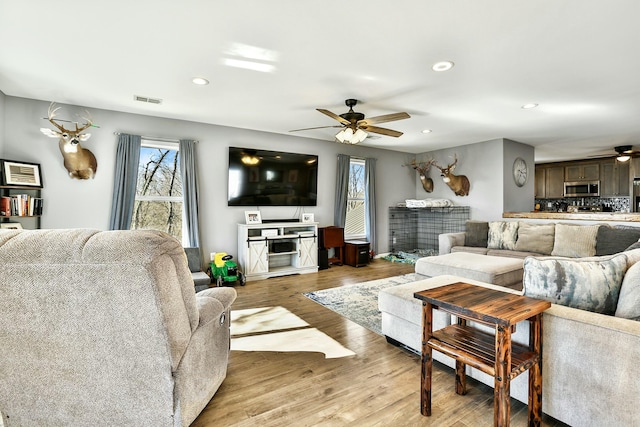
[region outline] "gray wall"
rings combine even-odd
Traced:
[[[56,140],[44,136],[38,129],[51,126],[45,119],[49,102],[4,96],[5,123],[11,123],[11,133],[3,126],[0,141],[4,140],[3,156],[12,159],[40,163],[43,175],[45,207],[41,226],[45,228],[73,228],[82,227],[107,229],[111,204],[117,136],[113,132],[121,132],[169,138],[192,138],[200,141],[197,147],[200,188],[201,245],[204,253],[223,251],[237,255],[237,223],[244,222],[244,208],[227,206],[227,186],[228,146],[234,146],[314,154],[319,155],[318,207],[306,207],[304,211],[313,213],[320,226],[332,225],[336,174],[336,154],[341,153],[363,157],[374,157],[378,159],[377,177],[379,253],[388,251],[388,207],[416,195],[415,171],[401,166],[412,157],[404,153],[361,146],[351,146],[293,136],[273,134],[269,133],[89,108],[94,123],[101,127],[91,129],[91,138],[82,145],[94,153],[98,161],[98,169],[95,179],[87,181],[71,180],[66,173]],[[260,207],[262,218],[296,218],[300,215],[297,207]],[[84,107],[62,105],[59,118],[72,118],[84,112]]]
[[[416,199],[422,199],[431,197],[448,199],[461,206],[471,206],[470,215],[472,219],[483,220],[496,220],[502,216],[502,193],[503,175],[497,172],[496,166],[502,157],[502,138],[490,141],[467,145],[425,153],[419,156],[420,159],[433,158],[442,168],[453,162],[455,154],[458,159],[454,174],[467,176],[470,182],[469,196],[456,196],[453,192],[443,181],[438,170],[435,166],[431,168],[430,175],[434,183],[434,192],[426,193],[418,182],[416,189]]]
[[[5,103],[6,97],[4,93],[0,90],[0,159],[3,155],[4,151],[4,147],[5,135],[4,137],[6,127],[5,110]]]
[[[525,144],[510,140],[504,138],[504,143],[503,170],[504,174],[503,197],[503,208],[504,212],[528,212],[534,210],[535,182],[534,147]],[[523,187],[518,187],[513,178],[513,163],[517,157],[523,158],[526,162],[528,171],[527,180]]]

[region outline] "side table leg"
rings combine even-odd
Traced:
[[[494,392],[494,426],[499,427],[506,427],[510,425],[510,382],[511,360],[511,329],[497,325],[495,337],[496,354],[495,367]]]
[[[456,394],[461,395],[465,395],[467,391],[466,388],[466,365],[462,362],[456,360],[455,369],[455,390]],[[461,326],[466,326],[467,320],[459,317],[457,319],[457,324]]]
[[[541,425],[542,403],[542,313],[541,313],[529,319],[530,325],[530,334],[529,341],[530,350],[538,354],[538,362],[532,365],[529,370],[528,415],[528,427],[538,427]]]
[[[421,414],[425,416],[431,416],[431,398],[432,376],[432,350],[428,343],[432,336],[432,304],[423,301],[423,311],[422,320],[423,328],[422,345],[421,392]]]

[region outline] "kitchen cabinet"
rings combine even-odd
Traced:
[[[629,171],[629,162],[618,162],[615,160],[606,160],[601,163],[601,182],[600,193],[601,197],[626,197],[630,196],[629,189],[630,176]]]
[[[561,166],[555,166],[547,168],[546,173],[546,178],[545,182],[546,188],[546,198],[564,198],[564,184],[565,168]]]
[[[546,173],[547,167],[535,165],[534,188],[535,188],[534,197],[537,199],[541,199],[546,198]]]
[[[585,163],[581,164],[570,165],[565,167],[565,175],[564,180],[568,182],[583,181],[598,181],[600,178],[600,167],[599,163]]]

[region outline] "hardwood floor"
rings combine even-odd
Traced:
[[[454,371],[434,362],[433,376],[432,417],[423,417],[420,413],[420,360],[418,356],[388,344],[384,338],[352,322],[305,297],[302,293],[413,272],[413,266],[381,260],[375,260],[367,267],[333,266],[316,274],[299,275],[249,282],[243,287],[236,287],[238,298],[233,306],[234,310],[262,307],[282,306],[354,352],[355,356],[327,360],[323,353],[301,352],[231,352],[226,379],[212,400],[194,423],[192,427],[235,426],[444,426],[469,427],[493,425],[493,389],[468,378],[468,395],[459,397],[454,391]],[[527,409],[525,405],[512,399],[511,414],[512,426],[527,426]],[[565,425],[545,416],[542,425],[552,427]]]

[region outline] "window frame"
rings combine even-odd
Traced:
[[[363,194],[362,198],[354,198],[349,196],[349,191],[347,191],[347,197],[346,202],[347,206],[351,201],[362,201],[364,209],[363,226],[363,233],[353,234],[345,234],[345,240],[360,240],[366,238],[366,205],[365,207],[366,199],[366,169],[365,160],[360,158],[355,158],[350,158],[349,173],[349,183],[351,179],[352,164],[356,164],[362,166],[363,173],[362,176],[362,180]],[[348,210],[345,216],[345,227],[347,222]]]
[[[138,195],[136,187],[136,193],[134,199],[134,207],[136,202],[179,202],[181,207],[181,219],[182,223],[181,236],[182,243],[184,247],[187,232],[185,229],[184,195],[180,196]],[[147,148],[176,151],[178,156],[180,151],[180,146],[179,142],[169,141],[163,141],[141,138],[140,150]],[[183,193],[184,191],[184,182],[183,185]]]

